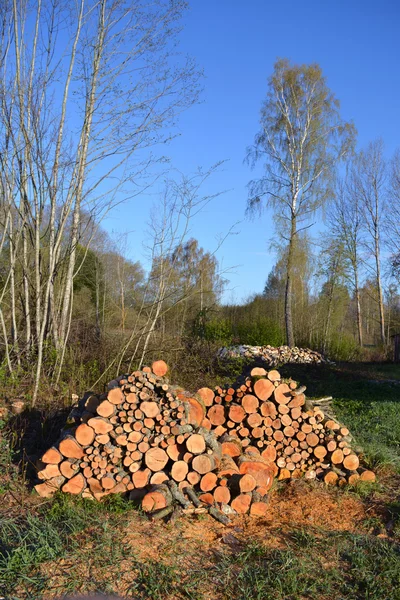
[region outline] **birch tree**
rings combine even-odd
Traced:
[[[181,16],[187,5],[183,0],[78,0],[75,4],[59,0],[42,0],[32,3],[10,0],[2,2],[2,17],[0,22],[0,140],[2,205],[1,222],[4,243],[0,248],[9,254],[10,271],[0,296],[0,324],[8,349],[8,364],[34,359],[36,366],[36,381],[33,399],[37,396],[42,368],[45,341],[54,344],[57,354],[55,377],[59,377],[68,340],[73,302],[74,278],[78,270],[77,249],[85,228],[81,214],[88,214],[92,223],[98,223],[114,204],[138,193],[143,175],[154,160],[151,148],[170,139],[177,116],[198,99],[200,75],[194,63],[177,55],[176,46]],[[4,317],[5,303],[10,305],[9,315]]]
[[[355,133],[354,125],[341,119],[339,102],[328,87],[321,69],[317,64],[303,65],[293,65],[286,59],[280,59],[275,64],[273,74],[269,79],[267,96],[261,109],[260,132],[256,135],[254,143],[247,151],[247,157],[252,165],[262,161],[265,174],[249,183],[248,211],[253,211],[264,206],[272,208],[279,232],[288,246],[285,292],[285,320],[287,343],[291,347],[295,344],[292,309],[293,258],[299,233],[310,225],[310,217],[324,205],[331,192],[330,182],[336,164],[352,150]]]
[[[344,258],[349,265],[349,270],[345,271],[346,277],[353,291],[356,307],[358,342],[360,346],[363,346],[363,333],[360,294],[360,274],[363,262],[362,257],[362,250],[364,226],[364,221],[359,197],[356,190],[356,182],[351,165],[344,179],[338,180],[335,190],[333,201],[328,212],[328,224],[330,232],[342,247]]]
[[[378,140],[369,144],[366,150],[360,152],[355,163],[354,176],[354,192],[358,197],[363,215],[363,223],[366,234],[365,239],[365,244],[372,261],[371,269],[376,283],[381,342],[384,346],[386,342],[385,319],[384,308],[381,258],[382,234],[385,228],[385,224],[387,205],[387,186],[388,180],[387,165],[384,157],[382,140]]]

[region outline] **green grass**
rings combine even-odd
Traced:
[[[281,534],[280,548],[270,548],[260,543],[249,542],[235,551],[224,545],[212,553],[199,554],[199,543],[194,542],[193,556],[175,542],[165,549],[158,559],[139,560],[135,548],[127,545],[122,526],[126,521],[132,506],[122,507],[119,500],[103,505],[58,496],[52,503],[47,504],[34,516],[3,520],[0,526],[0,593],[8,600],[41,600],[54,596],[53,582],[47,567],[40,568],[43,564],[56,563],[67,557],[68,563],[56,595],[100,592],[113,594],[119,592],[118,583],[120,577],[127,578],[127,598],[139,600],[226,600],[347,600],[400,600],[400,548],[395,540],[381,539],[371,535],[329,532],[313,529],[296,529],[285,535]],[[91,563],[90,576],[79,567]],[[102,565],[98,573],[92,565]],[[85,544],[90,539],[90,550]]]
[[[349,428],[357,443],[363,448],[367,464],[372,468],[390,465],[400,472],[400,365],[368,364],[346,364],[333,367],[316,367],[289,365],[282,367],[281,372],[286,376],[291,376],[307,386],[307,396],[314,398],[329,396],[334,398],[333,407],[338,418]],[[387,380],[398,380],[398,385]]]

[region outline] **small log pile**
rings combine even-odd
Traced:
[[[268,366],[273,367],[288,363],[305,364],[324,364],[329,362],[322,354],[307,348],[290,347],[288,346],[273,347],[269,345],[263,346],[238,345],[238,346],[223,347],[218,351],[217,356],[222,359],[236,358],[240,357],[255,360],[260,360]]]
[[[207,413],[202,425],[213,431],[221,443],[223,452],[235,456],[236,452],[244,451],[259,455],[271,465],[278,480],[304,477],[309,480],[322,479],[325,483],[343,485],[356,483],[359,479],[366,481],[375,481],[375,474],[368,470],[360,468],[360,461],[352,446],[352,438],[348,429],[337,421],[332,415],[326,416],[322,408],[305,399],[305,386],[299,387],[295,381],[283,382],[277,369],[267,372],[264,368],[256,367],[240,385],[224,388],[219,387],[214,390],[203,388],[197,391],[207,408]]]
[[[352,449],[349,431],[334,419],[326,417],[320,408],[307,405],[303,387],[299,388],[295,381],[283,382],[277,370],[253,369],[250,376],[231,387],[211,389],[203,388],[193,395],[179,387],[170,385],[165,377],[169,367],[162,361],[157,361],[151,366],[111,381],[105,394],[85,394],[71,414],[71,422],[62,432],[57,444],[45,452],[38,467],[38,477],[42,482],[34,487],[41,496],[50,497],[57,490],[98,500],[110,494],[129,492],[132,499],[139,500],[144,511],[155,517],[163,517],[175,511],[178,505],[183,512],[207,511],[222,522],[226,522],[231,514],[265,515],[268,510],[268,493],[276,476],[280,480],[292,478],[321,479],[328,484],[354,484],[358,479],[374,480],[373,472],[360,469],[358,457]]]

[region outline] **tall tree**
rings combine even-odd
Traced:
[[[384,157],[384,149],[382,140],[376,140],[368,145],[367,149],[360,152],[355,163],[354,180],[354,191],[358,198],[363,213],[364,225],[366,232],[366,245],[372,260],[372,269],[376,283],[379,314],[381,343],[385,346],[386,340],[381,257],[382,233],[385,227],[386,214],[386,200],[388,176],[386,161]]]
[[[285,321],[287,342],[290,347],[295,345],[292,309],[293,258],[299,232],[310,226],[309,219],[325,202],[330,194],[330,182],[336,163],[352,150],[355,136],[355,129],[352,123],[342,121],[339,110],[339,102],[327,85],[321,69],[318,64],[302,65],[293,65],[286,59],[281,59],[276,62],[273,73],[269,80],[267,96],[261,111],[261,130],[256,136],[254,145],[249,148],[247,154],[248,159],[253,165],[260,160],[264,161],[265,175],[250,182],[248,206],[249,211],[263,207],[263,197],[267,198],[265,206],[274,208],[279,233],[287,240],[288,248],[285,293]]]
[[[344,259],[348,262],[350,268],[347,272],[347,277],[353,290],[356,305],[358,340],[360,346],[363,346],[363,333],[361,312],[360,291],[360,272],[362,263],[361,254],[361,249],[363,236],[364,222],[359,196],[356,192],[356,184],[353,169],[351,165],[344,178],[337,181],[335,188],[333,201],[328,212],[328,222],[330,231],[333,236],[342,247]]]
[[[74,279],[79,268],[78,248],[82,241],[84,211],[97,221],[117,201],[132,196],[139,187],[140,176],[152,160],[151,147],[170,138],[171,128],[180,112],[195,102],[198,96],[199,73],[193,61],[179,58],[175,50],[182,14],[186,7],[185,0],[134,0],[78,0],[74,2],[59,0],[40,0],[33,2],[3,1],[0,29],[0,186],[4,207],[1,218],[5,244],[9,253],[10,273],[0,294],[0,323],[9,347],[8,365],[25,360],[29,366],[34,355],[36,366],[34,401],[37,395],[46,341],[54,344],[57,354],[59,375],[68,339],[73,305]],[[9,323],[1,319],[6,301],[11,305]]]

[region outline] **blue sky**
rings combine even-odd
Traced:
[[[184,29],[181,35],[181,51],[193,56],[205,71],[204,90],[201,104],[191,108],[179,120],[179,136],[163,151],[170,157],[172,165],[185,173],[191,174],[200,166],[206,168],[220,160],[227,160],[220,172],[209,183],[206,192],[228,191],[217,198],[193,224],[191,233],[206,250],[214,250],[219,239],[235,222],[237,234],[228,238],[217,254],[223,270],[234,267],[226,276],[229,282],[223,299],[228,302],[244,301],[250,294],[262,291],[266,278],[276,259],[269,246],[274,237],[273,215],[267,212],[253,221],[245,220],[247,184],[256,174],[244,162],[246,148],[252,141],[259,127],[259,111],[267,89],[267,81],[277,57],[286,57],[297,63],[319,62],[329,85],[340,101],[343,118],[354,121],[358,131],[358,146],[362,147],[375,138],[383,137],[388,156],[400,145],[400,2],[393,0],[339,0],[322,1],[313,0],[274,2],[267,0],[192,0],[184,21]],[[143,241],[152,199],[147,196],[122,205],[115,209],[105,223],[106,229],[115,233],[131,231],[128,243],[129,259],[143,260]],[[320,219],[310,234],[317,237],[324,234]]]

